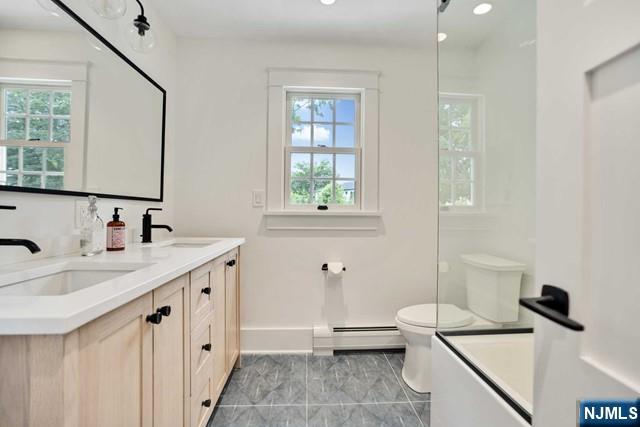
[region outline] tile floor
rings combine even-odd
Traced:
[[[416,393],[403,383],[401,375],[404,354],[397,352],[348,352],[329,357],[306,355],[244,355],[242,363],[243,367],[233,373],[218,403],[208,427],[423,427],[429,427],[430,395]]]

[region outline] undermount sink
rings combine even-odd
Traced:
[[[109,263],[75,262],[66,262],[42,268],[32,272],[28,271],[12,273],[18,276],[29,276],[29,279],[20,279],[7,283],[0,283],[0,296],[52,296],[69,294],[107,281],[152,265],[151,263]]]
[[[184,248],[201,248],[209,246],[217,243],[221,241],[221,239],[211,238],[188,238],[176,238],[147,244],[143,244],[143,247],[161,247]]]
[[[178,248],[199,248],[208,246],[214,243],[179,243],[175,242],[167,246]]]

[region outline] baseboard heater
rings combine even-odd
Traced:
[[[388,349],[403,348],[405,344],[404,339],[395,326],[369,326],[347,327],[334,327],[330,328],[325,325],[320,326],[315,326],[313,332],[313,350],[314,354],[324,355],[331,354],[337,350],[356,350],[379,349]]]
[[[363,332],[390,331],[398,331],[398,328],[395,326],[378,326],[374,327],[334,327],[333,332]]]

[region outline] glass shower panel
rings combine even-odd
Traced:
[[[450,0],[441,8],[438,21],[439,35],[439,219],[438,334],[469,363],[476,365],[488,380],[500,386],[527,412],[531,413],[533,347],[532,342],[532,316],[517,303],[520,297],[534,296],[535,236],[536,76],[536,0],[492,0],[489,7],[478,8],[479,0]],[[505,365],[527,377],[514,381],[510,373],[499,372]]]

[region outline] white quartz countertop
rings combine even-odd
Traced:
[[[0,295],[0,335],[65,334],[135,299],[213,259],[245,243],[245,238],[211,238],[215,243],[201,247],[185,247],[163,246],[163,241],[151,245],[131,244],[123,252],[106,252],[90,257],[84,257],[77,255],[49,258],[0,267],[0,289],[8,283],[32,279],[45,270],[64,262],[100,264],[98,263],[149,264],[140,269],[86,288],[64,295],[42,296],[14,296]],[[205,240],[201,239],[190,239],[196,242]]]

